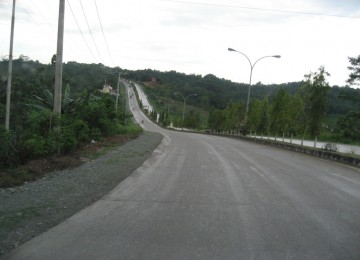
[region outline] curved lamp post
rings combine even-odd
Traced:
[[[189,97],[193,96],[197,96],[197,94],[191,94],[185,97],[181,94],[177,93],[174,93],[174,95],[179,95],[183,98],[184,104],[183,102],[183,107],[182,122],[182,129],[184,129],[184,116],[186,101]]]
[[[281,58],[281,56],[279,55],[274,55],[264,56],[258,59],[253,63],[252,63],[248,57],[248,56],[241,52],[231,48],[228,48],[228,51],[236,52],[242,54],[244,56],[245,56],[249,63],[251,68],[250,75],[249,85],[248,92],[246,108],[246,120],[247,118],[249,108],[250,90],[251,89],[252,77],[253,69],[254,67],[257,63],[259,61],[262,59],[270,57],[275,58]]]

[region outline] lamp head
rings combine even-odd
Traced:
[[[275,55],[271,57],[277,58],[281,58],[281,55]]]
[[[236,51],[236,50],[232,48],[228,48],[228,51]]]

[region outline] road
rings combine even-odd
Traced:
[[[139,84],[135,83],[134,84],[137,90],[137,92],[139,96],[139,100],[140,100],[142,104],[144,109],[146,109],[150,112],[154,111],[153,110],[153,108],[150,104],[148,100],[146,95],[144,93],[141,86]]]
[[[275,148],[228,138],[163,130],[146,119],[132,98],[129,105],[136,119],[141,122],[146,130],[159,132],[165,135],[162,143],[148,160],[130,176],[105,197],[54,228],[19,247],[4,259],[16,259],[360,259],[360,170],[316,158]]]

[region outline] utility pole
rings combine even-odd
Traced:
[[[8,70],[7,89],[7,94],[6,113],[6,117],[5,126],[6,130],[9,130],[10,120],[10,110],[11,94],[12,74],[12,69],[13,49],[13,41],[14,35],[15,15],[15,8],[16,0],[13,0],[12,18],[11,23],[11,31],[10,42],[9,59]]]
[[[55,76],[55,80],[54,101],[54,110],[52,110],[56,113],[61,114],[62,89],[62,82],[63,50],[64,25],[65,4],[65,0],[60,0],[59,3],[59,11],[58,28],[57,49],[56,61]]]

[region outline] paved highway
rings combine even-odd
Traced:
[[[19,247],[6,257],[13,259],[360,259],[360,174],[359,170],[319,159],[275,148],[223,137],[168,131],[159,128],[145,118],[132,98],[129,103],[136,119],[141,122],[146,130],[159,132],[164,135],[163,142],[146,162],[104,198],[78,213],[63,223]]]

